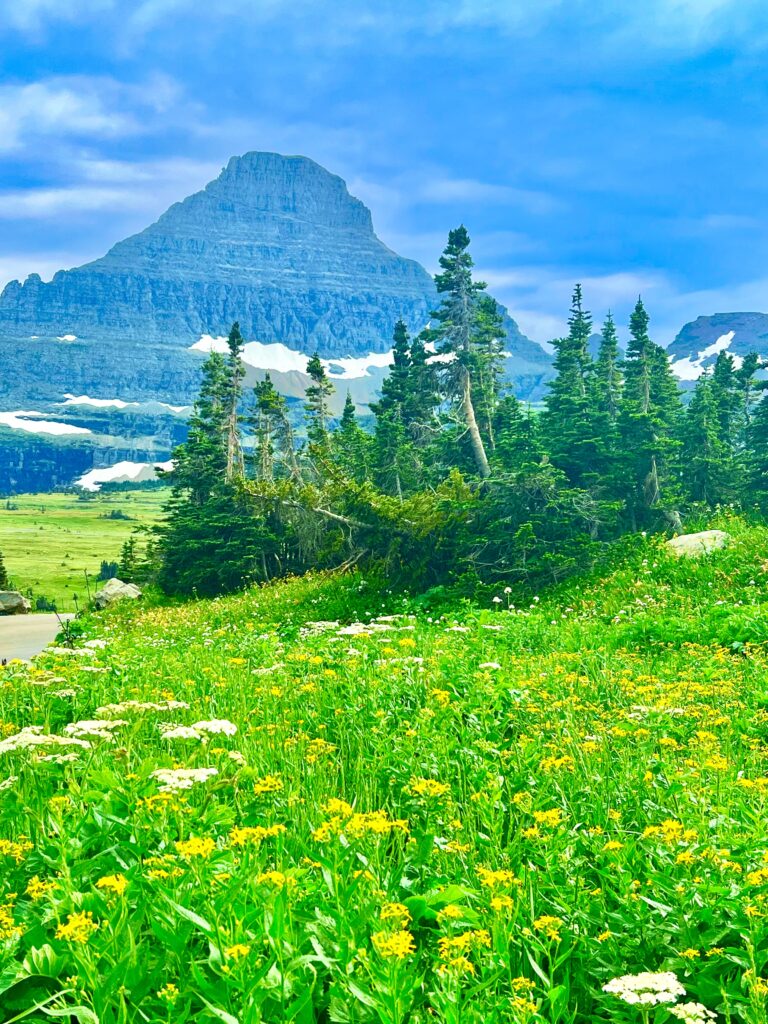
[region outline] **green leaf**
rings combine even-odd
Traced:
[[[240,1024],[239,1020],[231,1014],[226,1011],[211,1004],[204,996],[200,995],[201,1000],[205,1003],[206,1006],[216,1017],[224,1022],[224,1024]]]
[[[210,923],[193,911],[173,901],[167,896],[165,896],[166,901],[180,916],[191,923],[204,932],[209,936],[213,934],[213,929]]]

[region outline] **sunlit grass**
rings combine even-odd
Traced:
[[[98,495],[85,502],[70,494],[17,495],[0,501],[0,546],[13,588],[55,601],[59,611],[75,611],[75,594],[81,608],[87,603],[88,593],[85,572],[90,576],[89,585],[93,591],[102,560],[117,560],[124,542],[136,527],[157,521],[169,492],[165,490],[138,491]],[[121,510],[129,519],[104,519],[114,510]]]
[[[87,628],[98,643],[84,655],[54,654],[6,670],[0,692],[0,783],[1,931],[4,951],[0,1004],[26,1009],[40,1002],[102,1021],[521,1021],[668,1020],[669,1006],[632,1006],[602,987],[617,976],[673,971],[686,996],[722,1017],[765,1023],[768,965],[768,683],[765,575],[768,532],[729,523],[736,541],[727,550],[699,562],[670,560],[657,541],[637,540],[612,570],[512,608],[509,594],[487,609],[428,617],[356,576],[298,579],[228,599],[175,607],[122,607]]]

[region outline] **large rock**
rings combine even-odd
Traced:
[[[21,593],[12,591],[0,591],[0,615],[6,615],[25,614],[29,612],[31,608],[31,604]]]
[[[667,549],[674,555],[680,557],[697,557],[725,547],[730,539],[730,534],[720,530],[709,530],[690,534],[686,534],[675,537],[666,542]]]
[[[139,599],[142,595],[141,590],[133,584],[124,582],[117,578],[111,578],[95,596],[94,601],[97,609],[103,609],[109,605],[117,601],[127,599]]]

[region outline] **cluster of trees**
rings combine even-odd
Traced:
[[[394,326],[392,367],[373,406],[370,430],[360,424],[350,396],[337,423],[328,408],[334,387],[317,355],[309,361],[304,426],[299,438],[286,401],[266,374],[251,395],[244,395],[243,339],[236,323],[229,336],[228,353],[209,356],[186,440],[174,453],[173,493],[164,527],[143,566],[167,592],[209,595],[312,567],[378,563],[391,575],[424,586],[464,577],[487,581],[555,579],[588,563],[605,542],[631,530],[677,528],[691,507],[734,502],[768,508],[768,403],[758,400],[756,355],[738,365],[722,352],[712,372],[701,377],[686,408],[664,349],[649,338],[649,317],[639,299],[629,323],[630,343],[622,356],[610,314],[603,325],[597,355],[591,355],[592,318],[584,308],[580,285],[575,288],[566,337],[554,341],[556,373],[541,413],[522,406],[504,383],[504,323],[499,307],[473,275],[468,233],[462,226],[450,233],[435,281],[441,301],[427,328],[413,338],[402,321]],[[120,570],[136,576],[136,554],[132,551]]]

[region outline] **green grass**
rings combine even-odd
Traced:
[[[92,592],[102,560],[117,560],[123,543],[136,527],[157,521],[168,492],[164,490],[138,491],[96,495],[92,500],[82,501],[72,494],[19,495],[0,503],[0,547],[13,588],[55,601],[59,611],[74,611],[76,594],[81,608],[86,601],[85,571],[89,574]],[[102,517],[118,509],[131,516],[131,520],[113,520]]]
[[[51,654],[5,670],[0,691],[0,877],[0,1006],[8,1019],[45,1004],[26,1019],[44,1021],[46,1009],[88,1024],[314,1022],[409,1024],[567,1024],[618,1021],[675,1024],[665,1005],[639,1009],[602,989],[613,977],[646,971],[674,973],[688,996],[726,1021],[766,1024],[768,985],[768,530],[728,521],[734,544],[704,560],[677,561],[654,539],[628,541],[610,567],[514,608],[502,603],[386,619],[349,633],[342,625],[414,608],[358,574],[291,580],[226,599],[175,606],[127,604],[82,622],[88,655]],[[209,768],[187,789],[163,792],[155,771]],[[35,725],[49,738],[11,738]],[[60,746],[72,734],[90,746]],[[166,724],[188,730],[164,736]]]

